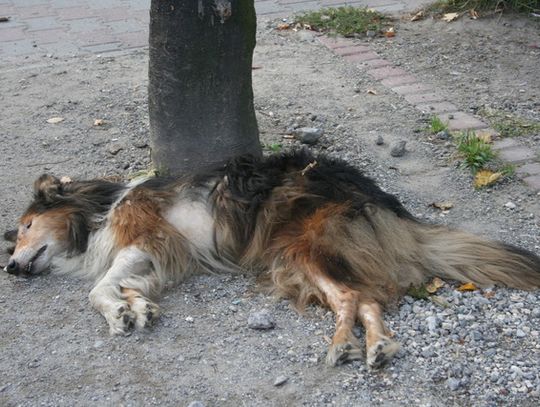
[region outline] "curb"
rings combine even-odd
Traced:
[[[317,37],[318,41],[327,48],[347,61],[366,71],[368,75],[403,98],[410,104],[423,113],[435,115],[444,122],[448,122],[449,131],[472,131],[490,134],[495,137],[499,134],[483,121],[472,115],[461,111],[450,101],[448,97],[436,91],[434,87],[401,68],[393,66],[391,62],[381,57],[372,49],[368,43],[356,43],[353,39],[342,38],[331,38],[323,35]],[[493,148],[498,151],[500,157],[503,161],[516,166],[516,173],[530,189],[536,192],[540,192],[540,158],[535,151],[511,138],[506,138],[493,141]]]

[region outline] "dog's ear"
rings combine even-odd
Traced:
[[[8,230],[4,232],[4,239],[7,241],[15,243],[17,239],[18,230],[16,229],[12,229],[14,230]]]
[[[34,186],[34,193],[35,199],[48,203],[53,202],[57,198],[62,195],[63,191],[63,186],[61,180],[51,175],[47,174],[43,174],[35,181]]]

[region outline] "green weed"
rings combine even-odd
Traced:
[[[430,125],[429,130],[432,134],[436,134],[442,131],[447,131],[448,129],[448,123],[443,122],[438,116],[433,116],[430,120]]]
[[[336,8],[328,8],[317,11],[309,12],[296,16],[295,21],[301,24],[310,26],[313,30],[336,33],[348,37],[358,34],[366,34],[367,31],[381,32],[384,25],[389,25],[389,18],[378,12],[364,8],[359,8],[347,6]]]
[[[486,118],[490,125],[503,137],[514,137],[531,135],[540,133],[540,123],[522,118],[522,117],[499,110],[488,108],[483,108],[477,113]]]
[[[479,170],[483,168],[496,157],[496,153],[492,150],[491,145],[479,139],[473,131],[458,134],[457,145],[458,151],[462,154],[464,161],[464,166],[468,168],[475,174]]]
[[[281,143],[277,143],[265,144],[263,143],[262,145],[263,149],[267,150],[271,152],[276,153],[281,151],[283,147]]]
[[[473,9],[476,11],[492,11],[505,10],[530,13],[531,12],[540,10],[540,4],[538,0],[439,0],[434,3],[428,8],[432,11],[447,12],[461,12]]]

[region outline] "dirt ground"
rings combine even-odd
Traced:
[[[6,275],[0,276],[1,405],[50,406],[93,405],[187,405],[197,399],[207,406],[378,405],[539,405],[540,379],[536,375],[530,388],[514,379],[499,383],[486,379],[493,371],[481,344],[434,338],[423,332],[423,320],[404,309],[412,307],[419,316],[437,309],[426,301],[408,300],[385,315],[389,325],[405,346],[393,363],[380,372],[369,372],[360,361],[333,369],[324,365],[327,338],[332,336],[334,317],[324,309],[312,306],[302,316],[293,311],[286,300],[276,300],[257,292],[253,276],[198,276],[167,292],[162,300],[163,318],[151,332],[137,332],[128,337],[109,337],[106,323],[88,304],[91,282],[53,275],[27,279]],[[457,164],[452,144],[432,140],[424,130],[428,119],[400,97],[369,78],[365,72],[334,55],[307,32],[276,32],[273,23],[260,22],[253,70],[255,101],[262,141],[267,146],[278,143],[287,148],[298,142],[282,138],[289,127],[307,125],[324,129],[325,135],[313,149],[346,159],[376,178],[385,190],[398,195],[413,214],[427,221],[450,224],[540,253],[540,196],[512,177],[486,190],[473,190],[469,173]],[[37,56],[17,65],[0,65],[1,179],[0,229],[12,228],[30,198],[32,181],[44,171],[80,179],[108,175],[126,176],[149,166],[147,100],[147,53],[140,51],[123,55],[59,59]],[[536,120],[540,120],[538,70],[540,35],[539,22],[525,17],[476,21],[400,23],[395,41],[373,40],[379,53],[448,93],[462,110],[472,111],[485,104]],[[499,352],[495,358],[502,371],[512,365],[537,367],[540,360],[540,337],[532,335],[519,338],[501,335],[493,340]],[[276,329],[258,332],[247,327],[249,313],[267,308],[276,320]],[[531,306],[539,297],[505,289],[497,289],[498,313],[503,306],[522,303]],[[456,390],[448,387],[445,376],[456,366],[471,372],[468,383]],[[473,314],[481,332],[488,332],[495,324],[479,309],[459,309],[455,313]],[[390,157],[390,145],[406,139],[408,152],[401,158]],[[414,348],[441,343],[434,355],[420,357]],[[445,215],[429,204],[447,200],[455,206]],[[539,333],[540,315],[526,319],[529,331]],[[538,149],[540,134],[527,136],[526,143]],[[507,313],[513,330],[525,319]],[[458,325],[455,335],[466,337],[467,326]],[[273,386],[279,376],[288,378],[284,386]],[[50,117],[63,117],[61,124],[46,123]],[[449,288],[440,295],[453,299],[455,290]],[[104,126],[93,126],[94,119],[105,119]],[[384,146],[374,144],[378,135],[384,137]],[[510,201],[517,206],[512,211],[503,206]],[[6,263],[8,255],[1,255],[0,263]],[[483,295],[471,294],[471,301]]]

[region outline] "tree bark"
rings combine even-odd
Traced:
[[[256,33],[256,16],[253,0],[152,0],[150,12],[149,111],[152,158],[157,169],[169,173],[190,173],[219,166],[233,156],[248,153],[260,155],[261,151],[253,102],[252,79],[252,59]]]

